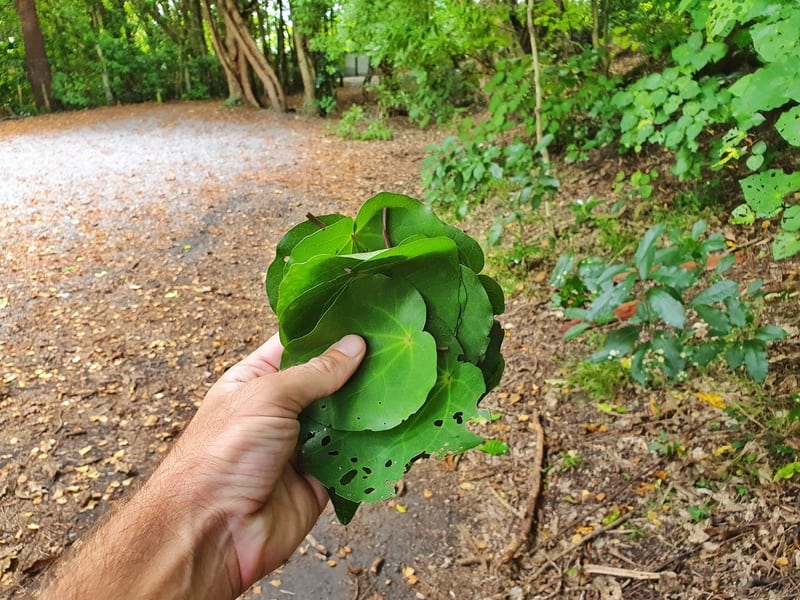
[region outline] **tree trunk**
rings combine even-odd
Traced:
[[[527,25],[530,42],[534,81],[535,99],[534,113],[535,119],[536,140],[539,144],[543,137],[543,130],[541,110],[542,108],[542,96],[541,73],[534,23],[534,0],[527,0]],[[549,164],[549,153],[547,148],[543,148],[541,152],[543,161]]]
[[[98,40],[95,44],[95,48],[101,67],[101,78],[107,106],[113,106],[115,98],[111,86],[107,63],[104,56],[101,45]],[[104,27],[102,8],[95,5],[92,10],[94,26],[98,33],[98,39],[103,31]]]
[[[286,50],[285,35],[286,31],[285,20],[283,14],[283,0],[277,0],[278,10],[278,18],[276,30],[277,44],[277,54],[275,61],[278,78],[282,86],[287,86],[288,80],[288,62],[286,58]]]
[[[251,106],[259,108],[262,106],[256,97],[253,89],[253,85],[250,73],[249,63],[238,39],[234,33],[235,26],[228,12],[224,12],[224,17],[226,32],[226,39],[225,46],[235,63],[236,77],[243,97],[246,103]]]
[[[221,37],[217,24],[210,11],[208,0],[201,0],[201,6],[204,17],[208,23],[215,54],[218,58],[222,67],[226,78],[228,89],[228,99],[233,100],[242,99],[244,95],[241,83],[238,74],[239,71],[235,54],[235,42],[233,48],[230,48]],[[259,107],[257,103],[253,106]],[[233,51],[234,55],[230,55]]]
[[[272,67],[258,47],[241,15],[232,0],[223,0],[221,8],[225,14],[226,18],[230,18],[231,28],[230,32],[237,40],[239,48],[243,52],[254,71],[261,81],[269,98],[272,108],[279,112],[286,112],[286,101],[283,89]]]
[[[304,90],[302,112],[309,115],[316,113],[317,109],[316,105],[315,84],[315,80],[316,76],[314,62],[308,47],[308,37],[294,17],[294,8],[292,2],[290,2],[290,9],[292,12],[292,20],[294,24],[293,31],[295,50]]]
[[[49,111],[55,108],[52,96],[52,78],[50,66],[47,56],[40,24],[34,0],[15,0],[15,7],[21,23],[26,55],[25,64],[34,99],[38,110],[43,111]]]

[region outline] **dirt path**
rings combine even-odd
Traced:
[[[116,108],[0,123],[0,222],[4,259],[0,287],[0,596],[18,597],[36,584],[44,570],[103,514],[146,477],[187,422],[210,383],[275,329],[262,287],[263,275],[280,235],[308,211],[354,213],[363,200],[382,189],[418,195],[418,177],[423,150],[438,134],[400,128],[393,141],[377,143],[344,142],[326,132],[326,124],[206,103]],[[692,389],[616,398],[626,412],[606,413],[566,384],[566,366],[582,349],[561,342],[558,315],[549,310],[540,274],[533,273],[527,294],[512,295],[505,317],[507,372],[501,387],[486,400],[502,417],[482,432],[509,441],[511,454],[497,458],[471,452],[454,460],[419,462],[407,477],[404,494],[394,502],[365,506],[347,528],[326,512],[313,535],[326,551],[309,540],[287,565],[248,592],[249,598],[328,598],[332,600],[430,598],[788,598],[797,596],[800,555],[798,488],[769,485],[769,447],[731,414],[694,398]],[[546,467],[546,485],[535,499],[535,543],[504,563],[501,559],[512,543],[529,539],[522,527],[534,475],[539,466]],[[771,389],[786,395],[797,386],[796,345],[788,347]],[[536,416],[541,416],[547,443],[542,465],[536,464]],[[758,458],[749,469],[738,455],[718,451],[741,442]],[[796,301],[778,309],[797,342]],[[743,391],[724,388],[713,391],[735,400]],[[747,268],[758,270],[761,258],[750,256]],[[708,507],[708,519],[688,509]],[[760,474],[764,487],[751,485]]]

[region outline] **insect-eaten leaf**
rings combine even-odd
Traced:
[[[278,318],[280,335],[285,347],[281,367],[298,364],[318,355],[346,334],[360,334],[367,343],[367,355],[354,376],[338,392],[313,404],[301,413],[300,463],[305,472],[319,479],[328,489],[339,520],[345,523],[352,519],[360,502],[385,500],[395,495],[395,485],[415,461],[425,456],[443,456],[479,446],[486,452],[501,453],[497,440],[486,442],[468,427],[483,415],[477,405],[487,392],[499,384],[505,364],[500,350],[505,334],[495,316],[504,312],[504,292],[494,280],[480,272],[485,261],[479,243],[463,232],[439,220],[427,206],[405,195],[382,193],[368,200],[354,218],[334,214],[317,217],[308,214],[308,220],[290,229],[277,245],[275,258],[267,270],[266,287],[270,303]]]

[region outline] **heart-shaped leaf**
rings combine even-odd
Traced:
[[[337,213],[316,218],[319,223],[315,223],[309,220],[301,222],[290,229],[277,244],[275,258],[268,268],[266,280],[266,288],[272,310],[276,311],[280,285],[287,262],[292,251],[303,239],[319,231],[321,225],[327,226],[345,218]]]
[[[356,245],[363,250],[374,250],[400,244],[413,236],[435,237],[446,236],[454,241],[458,249],[459,261],[477,272],[481,271],[484,265],[484,256],[479,244],[474,239],[455,227],[444,223],[434,214],[430,207],[408,196],[383,191],[363,204],[356,218],[354,234]]]
[[[380,275],[358,277],[348,284],[309,334],[291,341],[285,347],[281,363],[282,368],[304,362],[322,353],[333,343],[347,334],[359,334],[366,340],[368,351],[363,363],[354,376],[336,393],[313,404],[304,411],[304,418],[345,431],[386,430],[396,426],[420,408],[436,380],[436,345],[432,336],[423,331],[426,318],[425,302],[419,292],[407,283]]]

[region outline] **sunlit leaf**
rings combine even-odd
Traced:
[[[367,341],[368,351],[360,370],[336,393],[315,403],[306,410],[305,415],[317,422],[345,430],[384,430],[394,427],[407,418],[423,404],[435,380],[436,343],[431,335],[423,331],[426,317],[425,303],[420,294],[409,285],[378,274],[355,279],[340,294],[310,333],[286,344],[282,359],[282,368],[301,363],[322,353],[333,343],[348,333],[360,334]],[[404,376],[413,372],[413,377]]]

